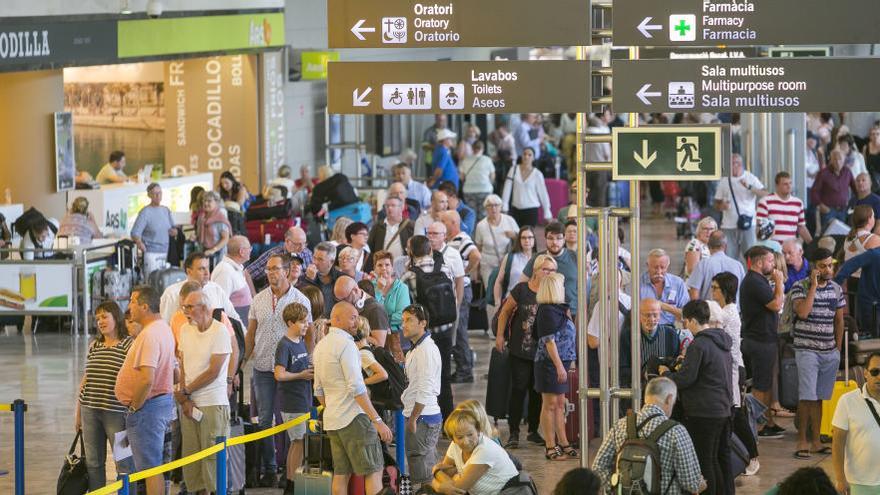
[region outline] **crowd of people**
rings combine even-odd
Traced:
[[[166,429],[179,438],[181,456],[199,451],[228,433],[243,362],[253,367],[249,380],[261,430],[273,426],[277,402],[286,421],[323,404],[322,425],[331,443],[334,493],[345,493],[353,475],[361,476],[367,493],[381,492],[385,444],[394,441],[379,389],[400,366],[408,382],[397,398],[403,408],[407,465],[413,483],[425,493],[496,494],[516,486],[523,473],[514,452],[521,447],[520,426],[527,425],[526,443],[543,446],[547,461],[575,460],[583,454],[565,430],[569,375],[576,365],[577,249],[576,206],[553,218],[544,176],[573,157],[564,115],[558,126],[527,113],[516,126],[503,121],[484,144],[470,126],[461,142],[440,115],[425,137],[430,178],[423,184],[413,177],[413,163],[400,162],[375,217],[364,210],[347,177],[322,166],[315,182],[304,172],[297,184],[286,170],[276,181],[291,198],[301,193],[305,212],[326,216],[332,234],[316,243],[302,227],[290,227],[279,244],[251,257],[253,242],[233,229],[230,211],[245,211],[256,199],[232,175],[221,176],[218,192],[202,191],[193,201],[198,249],[184,259],[185,280],[167,287],[133,287],[127,311],[108,301],[96,307],[97,336],[91,345],[75,418],[85,437],[91,488],[103,486],[106,444],[126,430],[134,457],[116,464],[120,473],[142,470],[170,460],[165,448]],[[634,258],[623,246],[618,253],[621,379],[644,381],[644,407],[617,421],[602,443],[591,470],[575,470],[565,475],[554,493],[595,493],[645,481],[621,475],[620,455],[634,435],[657,444],[661,493],[734,493],[731,442],[740,441],[748,455],[743,475],[759,472],[758,442],[783,437],[778,418],[795,416],[779,402],[793,384],[780,379],[780,357],[788,349],[795,359],[798,424],[797,460],[831,452],[819,439],[823,401],[830,400],[839,369],[845,314],[854,314],[864,338],[875,332],[872,302],[880,298],[880,255],[874,222],[880,198],[873,193],[871,172],[853,173],[855,145],[838,131],[827,164],[821,158],[806,202],[794,196],[790,174],[778,173],[772,193],[733,154],[731,174],[708,188],[703,217],[679,253],[650,249],[640,280],[629,277]],[[880,443],[865,405],[880,402],[880,354],[864,364],[865,387],[842,398],[834,415],[834,464],[837,487],[850,486],[853,493],[875,493],[880,480],[868,461]],[[508,354],[511,389],[507,405],[508,438],[502,438],[479,401],[455,401],[453,384],[474,382],[475,354],[469,344],[469,316],[476,300],[484,301],[498,352]],[[138,217],[131,235],[147,263],[158,263],[176,229],[161,202],[161,189],[153,183],[147,189],[151,202]],[[259,484],[293,490],[296,468],[303,463],[305,426],[288,429],[291,444],[280,481],[273,438],[260,443]],[[182,478],[189,492],[216,492],[213,457],[185,467]],[[596,294],[590,294],[588,334],[591,355],[599,355],[601,317],[595,313]],[[640,329],[640,363],[630,359],[629,321],[637,316]],[[822,233],[835,220],[852,224],[840,245]],[[590,194],[601,206],[610,195],[602,178],[591,178]],[[591,127],[603,132],[616,118],[609,112],[591,117]],[[70,223],[89,229],[88,216],[80,204]],[[165,491],[163,478],[147,478],[147,494]],[[593,292],[598,285],[596,262],[588,270]],[[639,315],[632,315],[630,293],[639,294]],[[873,131],[865,153],[880,149]],[[444,455],[437,455],[442,436],[451,441]],[[680,256],[683,269],[678,276],[669,267]],[[572,187],[571,204],[580,205],[578,191]],[[810,134],[814,147],[829,143]],[[376,358],[386,350],[394,363]],[[591,388],[599,378],[590,370]],[[599,250],[589,245],[592,261]]]

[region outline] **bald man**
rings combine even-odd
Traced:
[[[297,256],[303,260],[303,266],[308,266],[312,263],[313,255],[307,246],[306,241],[307,240],[305,231],[298,227],[291,227],[285,234],[283,244],[274,247],[261,254],[259,258],[247,265],[246,270],[250,277],[254,286],[256,293],[265,288],[268,284],[265,271],[268,260],[272,255],[288,253]]]
[[[378,439],[389,443],[392,438],[391,432],[371,404],[361,372],[360,357],[353,338],[356,332],[358,312],[354,305],[346,301],[340,301],[334,305],[330,315],[331,329],[315,348],[313,358],[315,364],[314,383],[314,395],[325,408],[323,415],[323,427],[329,436],[334,469],[332,484],[332,493],[347,493],[351,474],[364,476],[365,493],[375,494],[382,490],[382,472],[384,468],[382,449]]]
[[[671,364],[679,355],[682,347],[682,337],[674,326],[661,323],[662,306],[660,301],[652,298],[644,298],[640,301],[639,312],[639,318],[641,333],[641,340],[640,344],[641,358],[640,369],[644,370],[649,361],[663,360]],[[621,336],[620,352],[621,370],[621,383],[628,387],[631,383],[631,342],[629,330],[629,312],[627,312]],[[686,343],[690,342],[685,338]]]
[[[345,275],[337,279],[334,286],[334,295],[338,301],[343,301],[352,304],[357,310],[359,315],[367,319],[370,326],[370,335],[379,347],[384,347],[386,338],[390,329],[389,319],[383,305],[360,288],[355,280],[349,276]]]
[[[229,296],[231,302],[242,321],[247,321],[247,316],[255,291],[249,275],[244,269],[244,265],[250,259],[251,245],[246,236],[236,235],[231,238],[227,245],[227,253],[211,274],[211,280],[219,285]]]
[[[449,209],[448,206],[448,198],[445,192],[439,191],[433,191],[431,199],[431,204],[430,208],[423,212],[416,221],[414,232],[417,235],[425,235],[429,225],[433,222],[440,221],[440,213]]]
[[[458,308],[458,317],[455,344],[453,348],[453,358],[456,365],[456,370],[452,377],[452,383],[468,383],[473,382],[473,354],[469,346],[468,333],[470,306],[473,297],[471,280],[477,279],[481,255],[477,247],[468,234],[462,231],[459,213],[454,210],[448,210],[440,214],[441,220],[446,229],[447,251],[453,251],[457,252],[462,262],[466,274],[463,278],[463,282],[461,302]]]
[[[454,249],[450,249],[446,242],[447,236],[447,230],[445,224],[439,221],[436,221],[428,226],[426,234],[432,250],[442,254],[444,265],[449,267],[453,277],[455,289],[457,307],[461,308],[464,295],[465,279],[466,275],[462,258],[458,252]]]

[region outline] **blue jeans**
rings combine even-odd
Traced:
[[[117,432],[125,431],[125,413],[109,411],[85,406],[80,407],[86,464],[89,477],[89,490],[95,490],[103,487],[106,483],[105,467],[108,441],[112,447]],[[130,457],[116,463],[116,471],[122,473],[134,473],[133,459]]]
[[[140,409],[125,416],[125,425],[132,450],[135,469],[140,471],[161,465],[164,461],[165,434],[173,415],[173,399],[171,394],[163,394],[147,400]]]
[[[463,299],[458,313],[458,317],[455,342],[452,352],[456,367],[455,375],[459,377],[470,377],[473,373],[473,355],[469,345],[468,332],[470,305],[472,301],[472,289],[471,285],[466,285],[464,289]]]
[[[256,396],[259,421],[258,425],[260,431],[273,427],[274,406],[277,394],[277,383],[274,377],[274,373],[254,370],[253,383]],[[274,436],[269,437],[261,440],[261,471],[264,473],[276,473],[277,467],[275,451]]]
[[[846,222],[847,216],[847,209],[845,208],[836,209],[831,207],[828,213],[821,214],[821,230],[824,231],[831,222],[835,219],[839,220],[842,222]]]

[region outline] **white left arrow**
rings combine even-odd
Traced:
[[[647,97],[657,97],[662,96],[662,92],[651,92],[647,91],[653,86],[649,83],[642,86],[636,95],[643,103],[650,106],[652,102]]]
[[[368,32],[375,32],[375,27],[362,27],[365,22],[365,19],[361,19],[351,28],[351,32],[361,41],[365,41],[367,39],[361,34]]]
[[[358,91],[356,87],[353,92],[353,101],[352,105],[356,107],[365,107],[370,105],[370,101],[362,101],[372,91],[372,87],[367,87],[359,96]]]
[[[655,30],[662,30],[664,26],[656,24],[648,24],[654,19],[651,17],[646,17],[636,28],[642,33],[644,37],[649,39],[653,37],[650,31]]]

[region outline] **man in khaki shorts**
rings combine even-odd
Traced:
[[[365,494],[374,495],[382,491],[382,472],[384,464],[379,438],[385,442],[390,442],[393,435],[371,404],[362,378],[359,353],[353,338],[357,331],[358,312],[354,305],[341,300],[332,309],[330,319],[331,326],[327,335],[319,342],[314,351],[314,394],[325,408],[323,415],[323,427],[329,434],[334,470],[332,485],[334,493],[347,493],[350,476],[354,474],[365,476]]]

